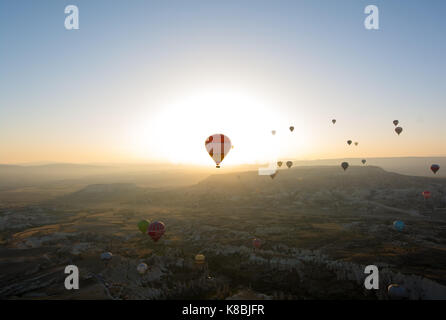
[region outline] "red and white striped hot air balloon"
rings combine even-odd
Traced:
[[[154,242],[157,242],[162,236],[165,232],[165,226],[163,222],[159,221],[153,221],[149,226],[147,230],[148,235],[151,237]]]
[[[230,139],[226,136],[222,134],[215,134],[208,137],[205,142],[205,146],[207,151],[216,164],[216,168],[220,168],[220,164],[231,149],[231,143]]]

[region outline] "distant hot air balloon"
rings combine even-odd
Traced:
[[[356,146],[360,143],[356,142],[354,143],[355,145]]]
[[[142,275],[146,273],[148,269],[148,267],[146,263],[140,263],[137,267],[137,272]]]
[[[152,239],[155,243],[156,242],[162,237],[165,232],[165,226],[163,222],[159,221],[155,221],[151,223],[148,228],[148,234]]]
[[[405,226],[404,222],[399,220],[395,221],[394,221],[393,225],[396,230],[401,232],[402,231],[404,230]]]
[[[435,175],[436,173],[440,168],[441,167],[437,164],[432,164],[430,168]]]
[[[290,126],[289,128],[292,133],[294,130],[294,126]]]
[[[103,260],[111,260],[113,256],[114,255],[110,252],[105,252],[101,254],[100,257]]]
[[[409,296],[408,292],[405,287],[401,286],[397,284],[392,284],[388,286],[388,294],[391,299],[401,299],[408,298]]]
[[[332,123],[335,124],[336,123],[336,119],[332,119]]]
[[[363,165],[364,164],[366,163],[366,159],[364,159],[361,161]]]
[[[207,151],[212,158],[216,164],[216,168],[220,168],[220,164],[231,149],[231,143],[230,139],[226,136],[222,134],[215,134],[208,137],[205,142],[205,146]]]
[[[422,194],[425,200],[431,198],[431,192],[429,191],[423,191]]]
[[[343,162],[342,161],[341,166],[344,170],[345,171],[349,166],[348,162]]]
[[[351,139],[350,141],[349,139],[347,142],[348,145],[351,145],[352,143]]]
[[[401,127],[397,127],[396,126],[395,131],[399,136],[403,130],[403,128]]]
[[[271,179],[274,179],[278,172],[279,171],[275,171],[274,173],[270,175]]]
[[[140,221],[139,221],[137,225],[139,230],[144,234],[148,233],[147,232],[147,229],[150,224],[151,223],[147,220],[142,220]]]
[[[281,167],[283,163],[282,161],[278,161],[277,163],[278,167]]]
[[[195,262],[196,264],[200,264],[200,265],[205,263],[205,256],[202,254],[197,254],[195,257]]]
[[[396,127],[399,123],[399,121],[398,120],[394,120],[393,123]]]
[[[272,130],[271,132],[273,136],[274,135],[276,134],[276,130]]]
[[[293,162],[291,161],[287,161],[286,164],[288,168],[291,168],[293,164]]]
[[[259,249],[261,246],[261,241],[260,239],[254,238],[253,240],[253,244],[254,248]]]

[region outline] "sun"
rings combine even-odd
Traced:
[[[226,166],[253,163],[264,163],[278,158],[286,139],[281,139],[281,135],[287,131],[289,126],[289,120],[283,117],[276,106],[266,104],[265,100],[235,91],[221,90],[207,90],[190,95],[162,107],[160,112],[150,119],[147,132],[142,135],[146,149],[150,145],[150,156],[164,159],[173,163],[204,165],[216,165],[207,153],[204,144],[207,137],[213,134],[221,133],[229,137],[233,146],[223,161],[221,166]],[[271,130],[277,130],[276,135],[272,135]]]

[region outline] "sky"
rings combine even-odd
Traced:
[[[206,153],[204,142],[209,135],[222,133],[230,137],[233,147],[222,164],[259,163],[276,159],[315,159],[353,157],[446,156],[446,36],[446,0],[389,0],[383,1],[339,0],[274,1],[256,0],[172,0],[166,1],[0,0],[0,163],[26,163],[43,161],[88,163],[99,162],[167,162],[212,165],[213,161]],[[379,8],[379,30],[366,30],[364,8],[371,3]],[[76,5],[79,9],[79,30],[65,30],[66,5]],[[398,137],[391,122],[399,119],[404,132]],[[347,146],[348,139],[359,142],[358,146]],[[292,133],[287,128],[292,125],[296,128]]]

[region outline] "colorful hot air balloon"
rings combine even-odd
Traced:
[[[363,165],[364,164],[366,163],[366,159],[364,159],[361,161]]]
[[[351,139],[350,141],[349,139],[347,142],[348,145],[351,145],[352,143]]]
[[[435,175],[436,173],[440,168],[441,167],[437,164],[432,164],[430,168]]]
[[[216,168],[220,168],[220,164],[231,149],[231,143],[230,139],[226,136],[222,134],[215,134],[208,137],[205,142],[205,146],[207,151],[212,158],[216,164]]]
[[[155,242],[157,242],[162,236],[165,232],[165,226],[163,222],[159,221],[155,221],[151,223],[148,228],[148,234],[152,239]]]
[[[335,124],[337,120],[336,119],[332,119],[332,123]]]
[[[394,120],[393,123],[396,127],[399,123],[399,121],[398,120]]]
[[[252,243],[253,243],[254,248],[259,249],[261,246],[261,240],[256,238],[254,238]]]
[[[360,143],[356,142],[354,143],[355,145],[356,146]]]
[[[290,126],[289,128],[292,133],[294,130],[294,126]]]
[[[293,162],[291,161],[287,161],[286,164],[288,168],[291,168],[293,164]]]
[[[393,225],[396,230],[401,232],[402,231],[404,230],[405,226],[404,222],[399,220],[398,221],[394,221]]]
[[[425,200],[431,198],[431,192],[429,191],[423,191],[422,194]]]
[[[401,127],[397,127],[396,126],[395,131],[399,136],[403,130],[403,128]]]
[[[137,267],[137,272],[142,275],[146,273],[148,269],[148,267],[146,263],[140,263]]]
[[[343,162],[342,161],[341,166],[344,170],[345,171],[349,166],[348,162]]]
[[[277,163],[278,167],[281,167],[283,163],[282,161],[278,161]]]
[[[144,234],[148,233],[147,232],[147,229],[150,224],[151,223],[147,220],[142,220],[140,221],[139,221],[137,225],[139,230]]]
[[[271,132],[273,136],[274,135],[276,134],[276,130],[272,130]]]
[[[202,254],[197,254],[195,257],[195,263],[198,264],[204,264],[205,262],[205,256]]]

